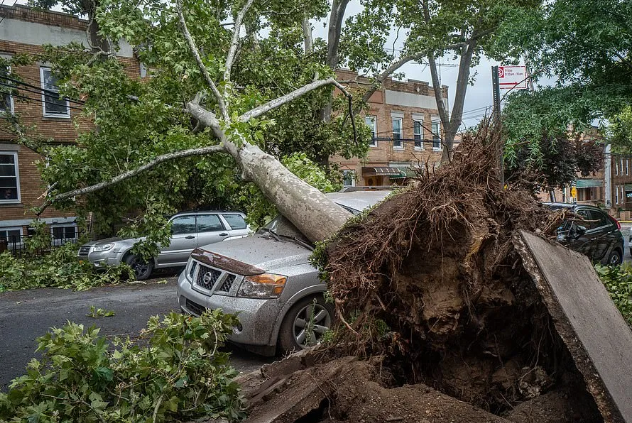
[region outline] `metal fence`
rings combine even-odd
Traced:
[[[77,243],[80,237],[80,234],[77,228],[63,227],[61,231],[55,230],[59,228],[53,228],[49,242],[44,242],[44,245],[39,245],[37,249],[32,253],[39,254],[45,254],[55,247],[59,247],[68,243]],[[34,235],[12,235],[4,236],[0,235],[0,253],[7,251],[11,252],[14,255],[20,255],[24,254],[28,251],[27,247],[28,241]]]

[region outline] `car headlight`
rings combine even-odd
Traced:
[[[93,246],[92,251],[97,252],[105,252],[111,250],[116,245],[113,243],[107,243],[105,244],[101,244]]]
[[[241,284],[237,295],[241,297],[258,298],[277,298],[282,292],[288,277],[272,274],[261,274],[259,275],[249,276],[245,277]]]

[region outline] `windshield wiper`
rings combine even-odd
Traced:
[[[308,243],[302,240],[295,236],[283,235],[277,235],[291,240],[292,240],[301,245],[312,251],[314,250],[314,247]]]
[[[275,240],[280,241],[282,241],[281,240],[278,234],[277,234],[273,231],[271,229],[264,227],[262,227],[258,230],[261,230],[270,234]]]

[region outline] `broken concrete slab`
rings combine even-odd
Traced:
[[[587,257],[525,231],[521,231],[514,239],[514,243],[522,258],[524,266],[533,279],[554,322],[557,331],[569,350],[578,369],[582,374],[588,389],[600,410],[605,422],[632,422],[632,333],[612,301]]]

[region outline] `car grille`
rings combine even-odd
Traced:
[[[203,289],[214,293],[218,292],[229,293],[237,277],[236,275],[211,267],[198,263],[197,268],[197,272],[192,279],[195,281],[194,284]],[[195,272],[195,268],[192,266],[192,272]]]
[[[203,314],[206,310],[207,309],[203,306],[192,301],[188,299],[186,299],[186,308],[193,313],[199,316],[199,315]]]
[[[79,256],[86,256],[89,254],[91,246],[81,246],[78,253]]]

